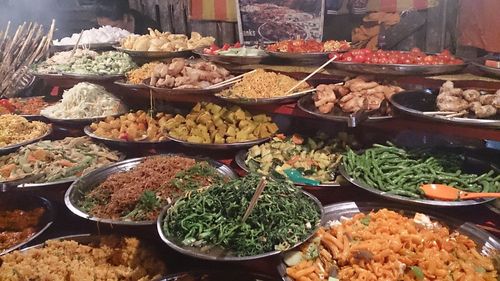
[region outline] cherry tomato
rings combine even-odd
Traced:
[[[235,48],[240,48],[241,47],[241,43],[240,42],[236,42],[233,46]]]
[[[225,43],[222,48],[224,50],[228,50],[231,46],[229,44]]]
[[[353,62],[361,63],[365,62],[366,58],[366,56],[362,54],[357,54],[359,55],[355,55],[353,58]]]
[[[5,99],[0,99],[0,106],[1,106],[7,109],[8,111],[12,113],[13,112],[16,110],[15,106],[10,103],[9,100]]]
[[[348,55],[344,56],[342,60],[348,62],[352,62],[353,60],[353,56],[351,55]]]

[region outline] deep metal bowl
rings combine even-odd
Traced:
[[[135,158],[113,164],[93,171],[81,177],[74,182],[65,193],[64,202],[69,210],[76,215],[82,218],[101,223],[116,225],[141,226],[148,225],[154,225],[157,221],[142,221],[120,220],[95,217],[81,209],[77,204],[82,200],[86,193],[90,191],[106,180],[109,176],[116,173],[128,171],[134,168],[145,159],[150,157],[143,157],[141,158]],[[198,161],[206,161],[218,171],[222,175],[226,178],[231,179],[237,178],[237,176],[231,168],[219,162],[206,158],[195,158],[177,154],[164,154],[151,157],[167,156],[179,156],[196,159]]]
[[[343,218],[352,218],[355,214],[362,213],[368,214],[372,211],[377,211],[384,208],[398,212],[402,212],[406,216],[414,216],[417,212],[426,214],[430,217],[432,221],[436,221],[445,226],[451,229],[450,233],[455,230],[476,242],[476,247],[479,253],[486,255],[490,255],[500,252],[500,242],[496,237],[468,222],[464,222],[444,216],[438,213],[429,212],[428,210],[423,210],[405,205],[397,205],[393,204],[344,202],[346,203],[342,203],[332,204],[324,207],[324,216],[323,225],[330,221],[340,220]],[[286,271],[287,266],[283,261],[284,256],[282,256],[282,263],[278,265],[277,269],[282,278],[283,281],[292,281],[292,279],[287,276]]]
[[[396,108],[401,113],[420,118],[440,122],[451,124],[462,124],[472,126],[491,127],[500,128],[500,113],[487,119],[470,117],[472,118],[462,117],[453,117],[449,118],[444,116],[422,114],[423,112],[438,111],[436,104],[437,92],[434,90],[428,89],[426,90],[413,90],[400,92],[390,97],[390,101],[394,108]]]
[[[463,70],[467,65],[466,63],[454,65],[420,65],[398,64],[372,64],[349,62],[332,61],[331,64],[334,68],[345,71],[364,74],[385,75],[394,75],[398,76],[411,75],[433,75],[453,73]]]
[[[498,68],[490,67],[485,65],[485,59],[487,58],[479,58],[479,59],[471,61],[471,64],[477,68],[485,73],[496,77],[500,77],[500,69]]]
[[[157,221],[157,230],[162,240],[171,248],[185,255],[205,260],[228,261],[244,261],[260,259],[261,258],[274,256],[279,254],[283,251],[273,251],[252,256],[246,256],[244,257],[231,255],[222,251],[213,252],[204,252],[199,248],[184,246],[176,237],[167,237],[163,232],[163,224],[166,219],[168,219],[168,209],[174,204],[170,204],[163,209],[163,210],[160,214]],[[317,198],[302,190],[303,195],[307,197],[311,202],[319,208],[321,222],[323,220],[323,208],[320,202]],[[311,234],[302,241],[290,247],[290,249],[296,248],[305,242],[311,237],[313,236],[319,227],[319,225],[311,227]]]
[[[128,146],[145,145],[159,145],[169,143],[171,142],[170,138],[163,141],[131,141],[120,139],[113,139],[100,136],[96,135],[90,127],[91,126],[85,126],[84,128],[84,132],[85,134],[93,139],[109,144],[124,146]]]
[[[22,193],[11,193],[7,194],[2,194],[0,197],[0,210],[12,210],[19,209],[27,211],[42,207],[45,211],[40,220],[37,227],[36,226],[37,231],[34,235],[23,241],[9,248],[2,250],[0,248],[0,256],[8,253],[21,247],[25,245],[37,237],[50,227],[53,222],[55,215],[55,211],[51,203],[46,199],[42,197],[35,196]]]
[[[207,61],[216,63],[220,64],[237,65],[252,65],[261,64],[270,57],[268,55],[258,56],[241,56],[221,55],[217,55],[205,54],[202,49],[197,49],[192,52],[199,56],[203,59]]]
[[[274,104],[282,104],[293,103],[298,99],[304,96],[311,94],[311,91],[306,93],[294,93],[286,96],[269,98],[247,98],[231,97],[220,94],[216,94],[215,96],[225,101],[236,104],[245,105],[251,105]]]
[[[192,50],[187,50],[170,52],[166,51],[138,51],[122,48],[123,47],[117,45],[113,45],[112,47],[117,50],[126,53],[130,56],[134,58],[139,58],[158,59],[167,58],[184,57],[188,57],[192,56]]]
[[[195,270],[197,271],[184,272],[176,273],[165,276],[161,281],[236,281],[234,280],[243,281],[277,281],[277,279],[269,276],[256,273],[242,271],[232,270],[231,271],[225,270]]]
[[[369,122],[389,120],[393,118],[393,116],[380,114],[380,110],[374,110],[369,112],[347,113],[343,112],[340,108],[334,107],[333,111],[327,114],[320,113],[317,109],[314,103],[313,99],[311,95],[306,95],[297,101],[297,106],[303,111],[321,119],[325,119],[335,121],[346,122],[349,127],[354,127],[358,126],[361,122]]]
[[[2,147],[0,147],[0,155],[7,154],[12,152],[23,146],[40,141],[47,137],[52,133],[53,129],[52,130],[52,125],[48,124],[47,123],[48,127],[47,132],[40,136],[33,139],[22,142]]]
[[[447,201],[423,199],[416,199],[412,198],[388,193],[371,186],[360,180],[355,179],[349,175],[345,168],[344,164],[341,164],[339,170],[343,177],[352,184],[365,190],[389,200],[390,200],[405,204],[425,206],[444,207],[451,207],[470,206],[482,204],[496,200],[493,198],[486,198],[469,200],[451,201]],[[466,156],[462,165],[462,170],[472,169],[483,172],[489,170],[493,170],[498,173],[500,172],[500,168],[495,165],[473,157]]]
[[[217,150],[224,150],[237,149],[248,148],[254,145],[269,141],[272,137],[265,138],[254,140],[242,142],[228,143],[223,144],[207,143],[194,143],[182,140],[170,136],[166,136],[171,140],[180,144],[181,145],[188,147],[200,149]]]

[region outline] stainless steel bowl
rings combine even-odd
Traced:
[[[2,147],[0,147],[0,155],[7,154],[12,152],[23,146],[40,141],[47,137],[51,134],[53,130],[51,125],[49,123],[48,125],[48,129],[46,133],[36,138],[19,143],[6,146]]]
[[[358,213],[364,213],[366,214],[372,211],[377,211],[384,208],[398,212],[402,212],[406,216],[414,216],[417,212],[426,214],[430,217],[432,221],[436,221],[449,228],[453,231],[453,229],[475,241],[478,252],[484,255],[490,255],[493,253],[500,251],[500,242],[496,237],[468,222],[464,222],[444,216],[438,213],[434,213],[424,209],[423,210],[413,207],[410,208],[406,205],[393,204],[347,202],[343,203],[340,203],[328,205],[324,207],[324,215],[323,226],[329,221],[341,220],[342,217],[347,218],[351,218]],[[284,256],[282,256],[282,262],[278,265],[277,269],[282,278],[283,281],[292,281],[292,279],[287,276],[286,271],[287,266],[283,261]]]
[[[40,220],[37,227],[37,231],[34,235],[23,241],[9,248],[2,250],[0,248],[0,256],[8,253],[21,247],[25,245],[36,238],[40,235],[51,226],[54,220],[55,214],[54,208],[50,202],[46,199],[42,197],[35,196],[22,193],[10,193],[6,194],[2,194],[0,197],[0,210],[12,210],[19,209],[27,211],[32,210],[36,208],[44,208],[45,211]]]
[[[385,75],[394,75],[398,76],[409,75],[434,75],[452,73],[458,72],[464,69],[467,65],[467,63],[455,65],[420,65],[398,64],[372,64],[348,62],[333,61],[331,63],[332,67],[344,71],[364,74]]]
[[[157,221],[157,230],[162,240],[171,248],[181,253],[192,257],[206,260],[227,261],[244,261],[260,259],[261,258],[274,256],[279,254],[283,251],[273,251],[252,256],[243,256],[245,257],[231,255],[221,250],[210,252],[204,252],[199,248],[184,246],[177,238],[164,236],[163,228],[163,224],[166,219],[168,219],[168,209],[174,204],[170,204],[163,209],[163,210],[160,214]],[[302,190],[303,195],[310,199],[311,203],[317,206],[320,212],[320,218],[323,222],[323,208],[320,202],[317,198]],[[302,241],[290,247],[290,249],[296,248],[305,242],[311,237],[313,236],[319,227],[319,225],[311,227],[311,234]]]
[[[95,217],[81,209],[78,205],[78,202],[82,200],[86,193],[93,189],[103,182],[111,175],[116,173],[128,171],[132,169],[149,157],[144,157],[140,158],[136,158],[123,161],[98,169],[83,176],[76,180],[69,188],[66,192],[64,197],[64,201],[68,209],[73,213],[79,217],[93,221],[114,225],[142,226],[147,225],[154,225],[156,221],[142,221],[120,220]],[[229,179],[235,179],[237,176],[231,168],[219,162],[210,159],[198,157],[190,157],[177,154],[178,155],[179,156],[196,159],[198,161],[206,161],[216,169],[220,174]],[[162,155],[152,156],[150,157],[169,156],[175,156],[176,154],[164,154]]]

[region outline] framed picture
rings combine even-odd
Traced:
[[[326,0],[238,0],[237,11],[240,42],[246,45],[265,44],[288,39],[315,39],[322,41],[325,3]]]

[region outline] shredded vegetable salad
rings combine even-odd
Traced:
[[[122,104],[120,100],[110,93],[106,91],[104,87],[86,82],[81,82],[63,93],[62,100],[58,103],[41,110],[41,114],[49,118],[68,119],[76,119],[89,118],[104,117],[124,113],[126,112],[126,107]]]

